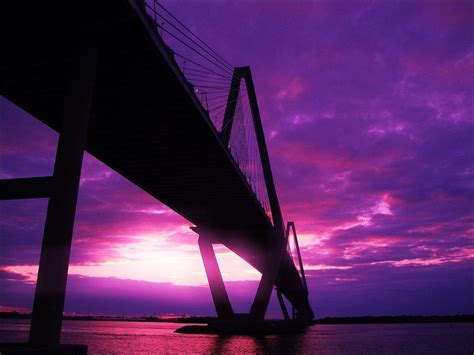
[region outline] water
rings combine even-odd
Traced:
[[[126,354],[149,353],[180,354],[206,353],[210,354],[221,353],[267,353],[290,354],[346,354],[350,353],[379,354],[421,354],[425,353],[438,354],[474,354],[474,324],[397,324],[375,325],[318,325],[308,328],[305,334],[295,335],[255,337],[239,336],[190,335],[176,334],[174,330],[183,325],[172,323],[82,321],[65,320],[63,326],[62,343],[88,344],[90,354]],[[5,341],[25,342],[28,336],[29,320],[4,320],[0,321],[0,342]]]

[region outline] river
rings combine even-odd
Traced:
[[[174,333],[174,330],[183,325],[174,323],[131,322],[65,320],[63,326],[62,343],[88,344],[89,354],[130,354],[149,353],[182,354],[204,353],[213,354],[220,353],[231,354],[235,353],[316,354],[425,354],[474,354],[474,323],[442,324],[391,324],[351,325],[316,325],[308,328],[304,334],[295,335],[250,337],[246,336],[187,335]],[[29,320],[18,320],[0,319],[0,342],[24,342],[28,339]]]

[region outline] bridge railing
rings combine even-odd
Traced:
[[[158,32],[164,41],[172,51],[175,60],[188,81],[193,87],[195,93],[202,105],[208,112],[210,118],[218,130],[221,128],[234,68],[229,62],[215,51],[202,40],[190,29],[177,18],[158,1],[154,0],[147,0],[145,3],[147,13],[154,19]]]
[[[208,115],[216,130],[221,133],[225,128],[224,117],[228,104],[236,103],[236,108],[232,120],[232,129],[227,145],[231,154],[251,188],[256,198],[268,217],[272,221],[270,205],[266,187],[248,98],[244,81],[232,89],[239,92],[236,99],[228,101],[235,67],[202,40],[158,1],[154,0],[145,0],[145,9],[148,15],[154,20],[157,31],[172,53],[175,61]]]

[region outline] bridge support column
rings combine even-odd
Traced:
[[[224,283],[218,264],[211,240],[208,238],[200,236],[198,242],[206,273],[217,315],[219,319],[231,319],[234,314]]]
[[[33,309],[29,341],[30,345],[34,347],[54,347],[60,343],[60,338],[72,237],[83,155],[86,142],[87,128],[93,94],[98,52],[96,48],[88,43],[79,44],[78,52],[71,67],[71,76],[67,84],[60,135],[58,144],[44,231]]]
[[[285,320],[290,320],[290,316],[289,315],[285,304],[284,301],[282,294],[277,289],[276,295],[277,293],[277,296],[280,306],[281,309]]]
[[[18,178],[12,179],[4,179],[0,180],[0,200],[30,199],[37,198],[48,198],[49,196],[52,183],[52,178],[48,176],[43,177]]]
[[[250,311],[250,317],[255,320],[263,320],[265,316],[271,296],[280,264],[281,258],[286,246],[283,239],[275,238],[274,243],[275,245],[267,251],[265,267],[262,273],[262,275],[256,295]]]

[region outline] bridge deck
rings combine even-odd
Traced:
[[[9,5],[1,12],[9,15],[4,25],[9,33],[15,32],[15,36],[5,36],[3,46],[7,49],[0,68],[1,94],[55,130],[59,131],[65,84],[68,78],[69,63],[83,34],[78,29],[79,22],[92,33],[101,48],[92,110],[89,123],[86,149],[91,154],[190,221],[198,226],[206,226],[222,236],[224,243],[260,270],[273,228],[269,221],[212,125],[158,48],[156,40],[150,34],[151,25],[143,17],[144,11],[135,9],[129,1],[89,1],[88,6],[84,6],[85,1],[78,1],[75,10],[68,1],[64,9],[57,11],[58,3],[28,2],[28,11],[24,11],[22,2],[6,1],[1,6]],[[289,300],[301,299],[301,283],[294,265],[286,253],[276,282]]]

